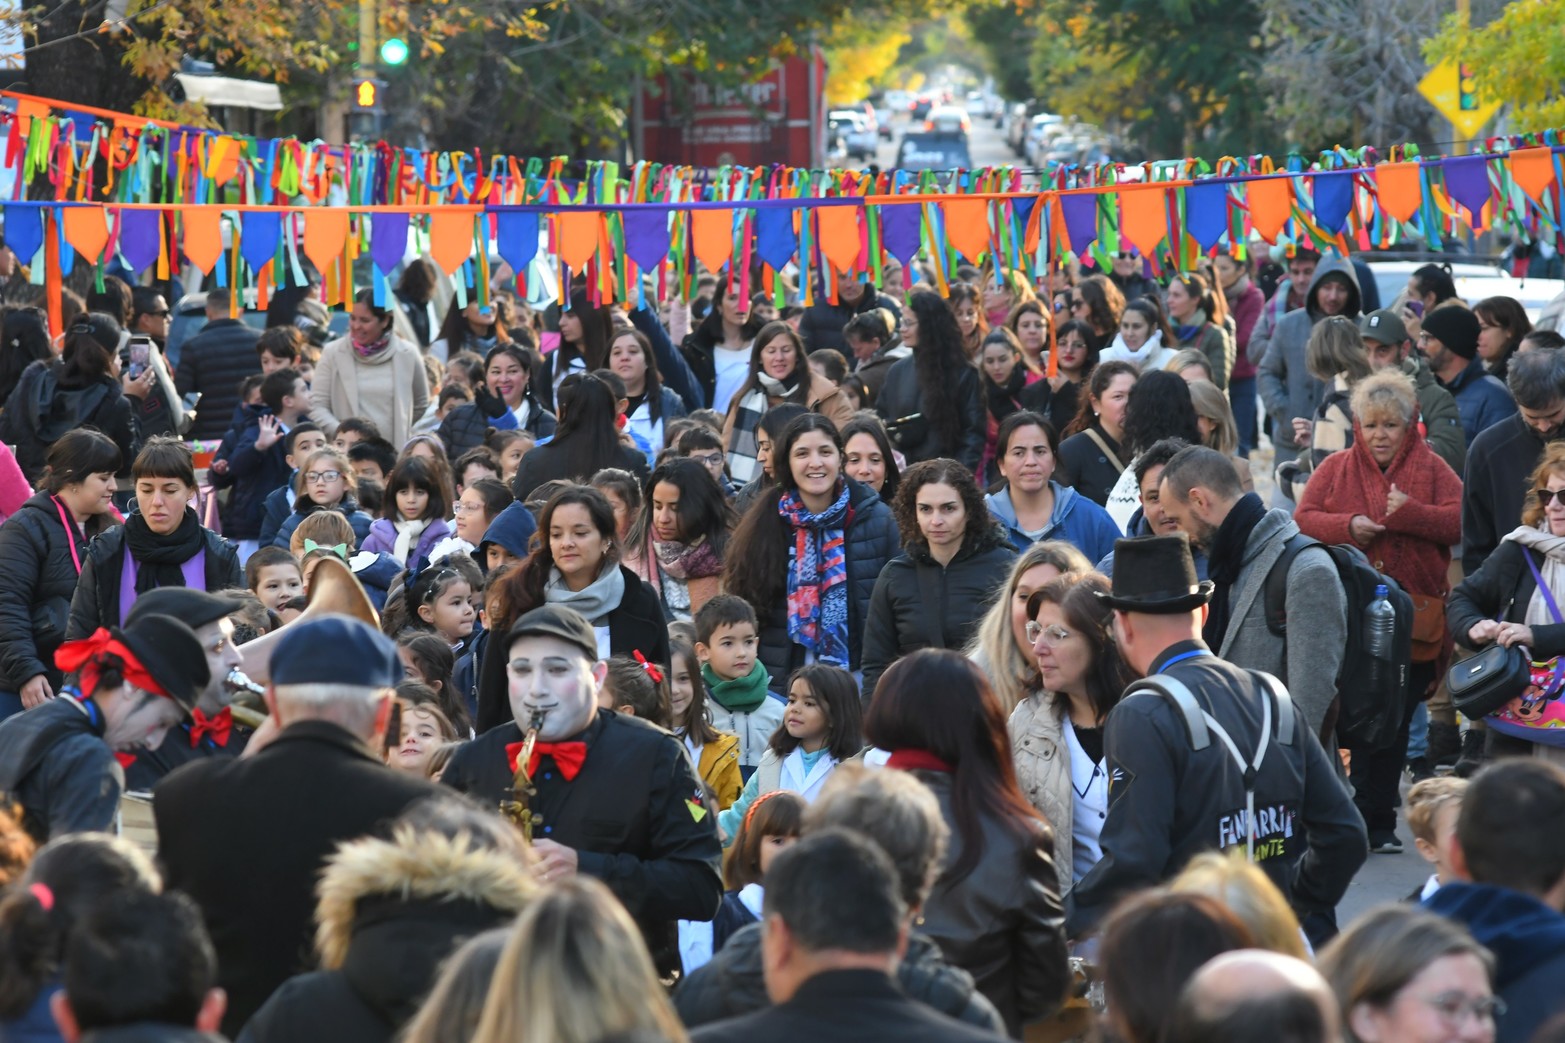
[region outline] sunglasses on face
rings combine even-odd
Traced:
[[[1565,489],[1551,491],[1546,489],[1536,489],[1535,493],[1542,507],[1547,508],[1557,499],[1561,506],[1565,506]]]

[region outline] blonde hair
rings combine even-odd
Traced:
[[[1177,893],[1201,894],[1215,899],[1232,911],[1254,937],[1257,947],[1305,960],[1310,958],[1303,941],[1300,925],[1287,901],[1265,872],[1238,852],[1226,854],[1210,851],[1196,855],[1170,883],[1169,889]]]
[[[1361,422],[1370,417],[1389,410],[1399,413],[1404,423],[1411,425],[1417,410],[1416,390],[1410,377],[1395,369],[1386,369],[1360,381],[1355,386],[1349,403],[1353,417]]]
[[[1022,576],[1037,565],[1052,565],[1061,574],[1091,571],[1093,565],[1077,547],[1065,541],[1051,540],[1034,544],[1016,558],[1000,597],[995,599],[981,621],[965,653],[980,669],[988,679],[992,689],[1007,714],[1029,695],[1035,680],[1036,667],[1030,655],[1026,655],[1017,647],[1011,620],[1011,604]]]
[[[1180,375],[1184,369],[1193,366],[1200,366],[1206,373],[1206,380],[1210,381],[1213,377],[1213,369],[1210,361],[1202,350],[1195,348],[1184,348],[1176,352],[1162,369]]]
[[[1207,380],[1198,380],[1187,383],[1193,406],[1198,416],[1214,423],[1214,429],[1204,442],[1207,446],[1225,455],[1231,455],[1238,449],[1238,435],[1237,424],[1226,396],[1216,385]]]
[[[289,550],[297,557],[303,556],[305,539],[309,539],[322,548],[332,547],[343,543],[351,553],[356,547],[356,535],[349,520],[337,511],[319,511],[306,516],[295,529],[290,538]]]
[[[308,453],[297,472],[297,485],[296,496],[307,496],[308,485],[306,478],[307,473],[315,468],[316,461],[324,457],[330,459],[340,473],[344,484],[343,499],[357,500],[358,490],[357,478],[347,454],[329,443]]]
[[[659,980],[639,930],[614,895],[599,881],[580,876],[555,884],[522,912],[503,951],[472,1042],[477,1043],[514,1043],[521,1040],[548,1040],[552,1043],[591,1043],[612,1035],[646,1032],[672,1043],[682,1043],[689,1039]]]
[[[509,935],[508,929],[497,928],[472,937],[445,961],[434,987],[400,1037],[399,1043],[448,1043],[452,1040],[471,1040],[490,990],[491,981]]]
[[[1409,828],[1415,838],[1433,843],[1435,839],[1435,820],[1442,808],[1454,804],[1460,805],[1469,784],[1468,779],[1451,776],[1425,779],[1414,785],[1408,793],[1404,811]]]
[[[1332,316],[1321,321],[1314,328],[1307,342],[1305,354],[1305,368],[1310,375],[1328,384],[1339,374],[1344,374],[1350,387],[1366,377],[1372,372],[1357,323],[1344,316]]]

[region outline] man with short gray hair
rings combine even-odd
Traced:
[[[1462,521],[1462,565],[1466,575],[1473,575],[1497,546],[1502,536],[1519,526],[1530,477],[1542,456],[1546,444],[1565,437],[1565,352],[1545,350],[1519,353],[1510,361],[1506,384],[1520,411],[1482,430],[1470,444],[1464,478]]]
[[[207,759],[184,766],[167,776],[154,790],[154,813],[167,886],[185,891],[200,905],[219,957],[220,983],[230,998],[223,1031],[231,1039],[276,988],[293,975],[309,970],[316,880],[338,843],[376,832],[415,801],[441,792],[433,784],[387,768],[379,755],[390,718],[393,687],[403,673],[395,643],[364,623],[346,616],[328,615],[288,626],[272,651],[266,700],[279,733],[259,751],[238,759]]]

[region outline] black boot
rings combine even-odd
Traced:
[[[1487,760],[1485,746],[1487,732],[1470,729],[1463,735],[1460,757],[1453,768],[1453,774],[1462,778],[1468,778],[1477,773]]]
[[[1432,766],[1449,766],[1454,764],[1458,759],[1462,750],[1462,737],[1457,725],[1431,720],[1428,727],[1427,758]]]

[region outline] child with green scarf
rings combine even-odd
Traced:
[[[712,725],[719,731],[737,735],[740,742],[739,758],[742,777],[748,781],[767,751],[770,738],[781,724],[787,702],[769,691],[770,677],[758,658],[758,623],[751,604],[736,596],[723,594],[712,597],[694,617],[697,634],[696,652],[702,663],[702,674],[712,701]]]

